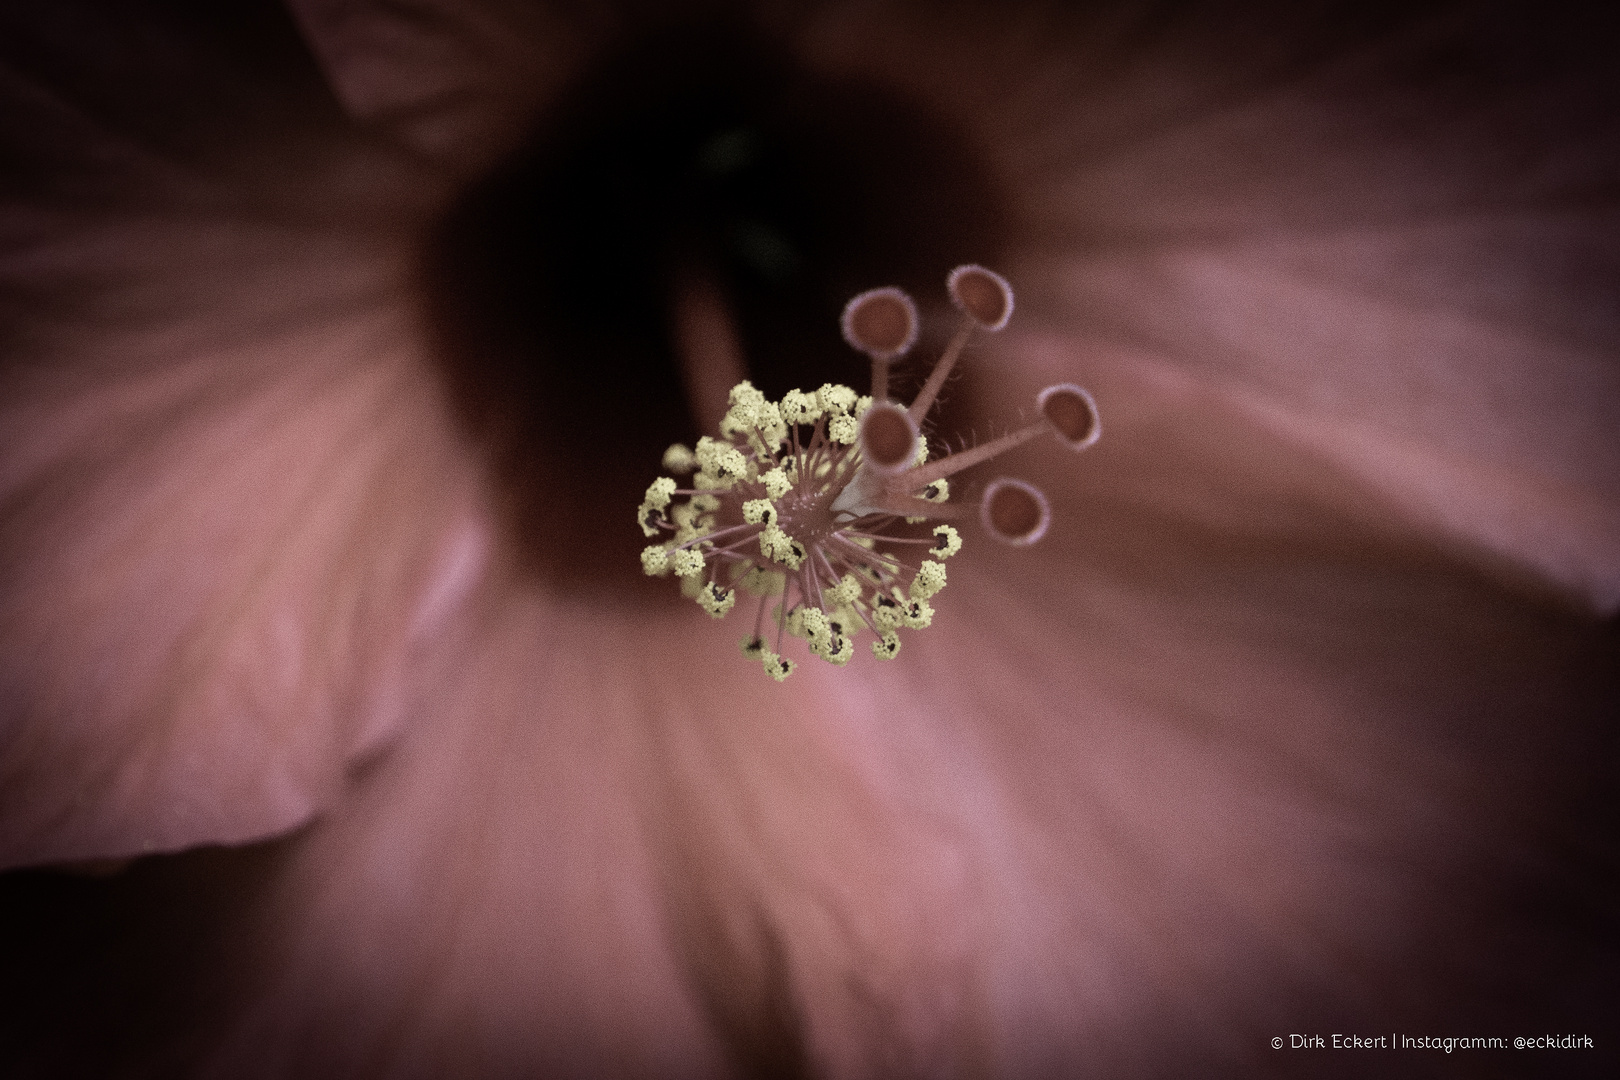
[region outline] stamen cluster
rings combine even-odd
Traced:
[[[745,381],[732,388],[718,438],[701,437],[695,450],[672,445],[662,461],[669,473],[693,475],[687,488],[668,475],[651,483],[636,516],[645,536],[662,538],[641,552],[646,574],[680,578],[683,592],[717,619],[735,607],[738,588],[759,599],[752,631],[741,650],[780,682],[796,667],[781,654],[784,633],[803,639],[813,654],[839,667],[850,662],[858,633],[871,630],[873,655],[890,660],[901,650],[900,629],[925,629],[935,616],[931,601],[947,584],[945,560],[962,549],[962,537],[945,519],[956,519],[961,508],[949,504],[949,476],[1049,430],[1077,450],[1096,440],[1095,407],[1086,391],[1067,385],[1047,388],[1037,400],[1043,419],[986,444],[932,462],[918,427],[973,328],[999,329],[1011,312],[1012,292],[998,274],[970,265],[953,271],[947,285],[965,323],[910,409],[885,400],[888,363],[909,348],[916,336],[916,311],[909,297],[892,287],[864,293],[850,302],[842,319],[846,340],[872,357],[875,399],[829,382],[811,393],[794,389],[775,402]],[[1003,479],[988,487],[979,515],[987,531],[1007,543],[1031,543],[1044,533],[1050,515],[1043,495],[1029,484]],[[765,618],[773,596],[774,644],[767,647]],[[936,521],[924,536],[912,526]]]

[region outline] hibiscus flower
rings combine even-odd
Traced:
[[[1546,1069],[1512,1050],[1309,1052],[1292,1035],[1496,1036],[1612,1033],[1614,912],[1595,884],[1612,866],[1620,525],[1613,66],[1595,30],[1540,12],[1295,7],[1230,9],[720,5],[671,14],[481,2],[112,5],[87,1],[14,6],[0,16],[0,230],[0,854],[6,867],[1,1055],[10,1075],[1307,1075]],[[1046,491],[1052,519],[1039,544],[997,547],[967,520],[934,625],[890,663],[809,664],[778,685],[737,654],[740,635],[642,574],[634,510],[667,445],[711,431],[739,373],[770,394],[865,378],[837,328],[842,303],[867,288],[902,286],[924,307],[918,358],[940,353],[945,272],[967,262],[996,268],[1017,290],[1016,318],[965,355],[930,435],[948,446],[993,440],[1053,383],[1089,387],[1107,432],[1084,456],[1038,440],[1003,459]],[[992,476],[952,476],[952,499],[971,505]],[[927,374],[922,361],[889,373],[907,397]]]

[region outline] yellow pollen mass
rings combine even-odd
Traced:
[[[661,463],[664,468],[671,472],[684,475],[689,474],[695,470],[698,464],[696,456],[690,449],[683,444],[677,443],[671,445],[664,453]]]
[[[687,578],[696,577],[702,573],[704,561],[701,554],[693,548],[688,548],[671,552],[668,559],[670,568],[678,577]]]
[[[759,544],[761,552],[766,558],[784,565],[790,570],[798,570],[806,554],[802,545],[776,525],[772,524],[766,526],[759,535]]]
[[[874,599],[870,620],[874,628],[881,632],[890,632],[904,624],[904,612],[900,604],[888,596],[879,595]]]
[[[909,593],[912,598],[918,600],[926,600],[932,597],[946,586],[946,569],[943,563],[932,561],[925,561],[919,566],[917,574],[910,587]]]
[[[713,519],[700,511],[696,505],[697,499],[675,506],[671,511],[670,516],[676,527],[674,539],[677,546],[684,545],[706,533],[712,528]]]
[[[854,390],[847,386],[827,383],[817,390],[815,395],[820,406],[829,415],[847,415],[853,412],[858,398]]]
[[[812,650],[823,659],[835,666],[841,667],[847,665],[854,654],[854,643],[850,637],[833,636],[823,645],[819,647],[812,645]]]
[[[827,592],[827,599],[838,608],[849,607],[859,598],[862,592],[861,582],[852,574],[845,574],[836,586]]]
[[[766,489],[767,497],[772,500],[782,499],[792,488],[792,483],[781,467],[775,467],[760,475],[759,479]]]
[[[668,506],[677,487],[676,481],[668,477],[660,477],[649,486],[644,497],[644,503],[653,508],[660,510]]]
[[[696,456],[703,470],[695,486],[717,489],[727,489],[745,476],[748,468],[748,463],[739,449],[727,442],[705,436],[699,440]]]
[[[936,542],[929,548],[929,554],[936,558],[941,559],[947,558],[959,552],[962,546],[962,541],[957,530],[948,525],[935,526],[933,533]]]
[[[650,576],[662,576],[668,573],[669,569],[668,560],[668,551],[662,545],[651,545],[644,548],[641,554],[641,560],[644,573]]]
[[[817,421],[823,414],[824,409],[814,394],[806,394],[796,389],[785,394],[779,406],[782,418],[789,424],[811,424]]]
[[[723,587],[716,583],[711,583],[700,592],[697,598],[699,605],[714,618],[723,618],[733,607],[736,599],[734,590]]]
[[[789,631],[811,643],[813,649],[818,646],[823,646],[831,640],[832,634],[827,616],[819,608],[809,607],[800,607],[790,616]]]
[[[904,607],[902,616],[904,625],[912,629],[924,629],[931,625],[934,614],[934,610],[925,598],[912,601]]]
[[[793,672],[795,665],[793,661],[784,658],[773,652],[762,652],[761,657],[764,669],[767,675],[779,683],[783,681]]]

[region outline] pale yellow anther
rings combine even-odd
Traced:
[[[677,528],[674,540],[677,545],[685,544],[706,532],[713,526],[713,519],[701,515],[693,500],[674,506],[669,514]]]
[[[776,406],[765,398],[763,394],[745,381],[732,389],[729,398],[729,409],[720,422],[721,435],[731,436],[740,435],[747,437],[749,442],[765,446],[758,440],[761,434],[771,446],[777,445],[785,431],[777,432],[781,425],[781,415]]]
[[[694,488],[704,491],[729,491],[745,473],[743,469],[739,469],[738,473],[701,471],[695,475],[693,483]]]
[[[913,466],[919,466],[926,463],[929,458],[929,450],[926,436],[919,435],[917,441],[917,451],[913,462]]]
[[[875,630],[886,633],[895,630],[904,623],[905,613],[899,603],[886,595],[880,594],[874,598],[870,620]]]
[[[771,456],[788,437],[788,430],[778,406],[762,398],[755,404],[734,407],[722,420],[721,431],[723,435],[744,435],[749,445],[758,456]]]
[[[926,501],[937,503],[943,503],[949,499],[949,483],[947,479],[942,478],[929,483],[917,496]]]
[[[929,554],[938,559],[947,558],[959,552],[962,546],[962,541],[958,532],[952,527],[948,525],[939,525],[932,530],[936,541],[929,549]]]
[[[740,413],[738,409],[734,408],[723,415],[718,427],[720,434],[728,438],[735,436],[747,436],[755,427],[751,410],[745,410]]]
[[[774,525],[778,518],[777,510],[769,499],[757,499],[743,502],[743,518],[745,523],[752,524]]]
[[[697,601],[713,618],[722,618],[734,606],[736,599],[734,590],[722,586],[717,583],[710,583],[698,594]]]
[[[690,474],[696,469],[698,464],[696,456],[690,449],[683,444],[677,443],[671,445],[665,452],[662,459],[662,466],[671,472],[683,475]]]
[[[946,569],[943,563],[926,559],[919,567],[916,575],[909,588],[909,594],[915,600],[924,601],[932,597],[946,586]]]
[[[778,525],[768,525],[760,534],[759,543],[761,552],[767,558],[783,564],[791,570],[798,569],[806,554],[803,545],[783,531]]]
[[[737,481],[747,477],[748,463],[742,452],[734,447],[728,447],[716,454],[712,465],[709,470],[720,483],[716,487],[729,487]]]
[[[890,630],[882,635],[880,639],[872,643],[872,653],[879,659],[884,660],[896,658],[902,644],[896,631]]]
[[[763,447],[767,453],[772,452],[788,438],[787,426],[776,403],[766,401],[761,404],[756,411],[759,431],[763,439],[759,445]]]
[[[816,391],[816,397],[823,410],[830,415],[846,415],[852,412],[858,399],[854,390],[846,385],[826,383]]]
[[[826,646],[817,651],[818,655],[833,665],[841,667],[847,665],[854,653],[854,644],[852,638],[835,636],[830,639]]]
[[[905,626],[914,629],[928,628],[934,615],[934,610],[926,599],[917,599],[910,602],[903,610],[903,622]]]
[[[645,536],[649,537],[656,536],[659,531],[659,523],[662,518],[661,512],[644,501],[637,509],[637,520]]]
[[[751,384],[749,380],[743,380],[733,386],[728,393],[728,405],[734,407],[740,405],[747,405],[751,406],[765,401],[765,395]]]
[[[740,584],[751,596],[764,597],[781,594],[785,587],[786,576],[780,571],[765,570],[757,566],[750,566],[741,579]]]
[[[766,401],[765,395],[746,380],[735,385],[728,394],[728,412],[746,420],[752,418],[752,414]]]
[[[692,547],[672,552],[668,558],[670,568],[678,577],[685,578],[694,577],[701,574],[704,563],[702,555]]]
[[[701,573],[679,578],[681,594],[686,599],[696,600],[704,587],[703,575]]]
[[[775,561],[776,553],[785,539],[785,534],[778,526],[772,525],[767,527],[759,534],[758,541],[761,553],[765,558]]]
[[[641,554],[641,562],[645,573],[650,576],[664,576],[669,570],[667,549],[659,545],[652,545],[644,548]]]
[[[773,652],[763,652],[761,657],[765,673],[776,681],[782,682],[791,674],[795,666],[794,662],[784,658]]]
[[[828,438],[833,442],[844,445],[854,445],[858,436],[858,422],[850,415],[836,415],[829,420],[827,428]]]
[[[760,475],[760,482],[764,484],[769,498],[773,500],[780,499],[792,489],[792,483],[782,468],[775,467]]]
[[[796,634],[809,642],[813,649],[824,649],[831,641],[833,635],[826,614],[817,607],[800,607],[795,612],[797,627]]]
[[[702,469],[694,483],[695,488],[727,489],[747,474],[747,461],[739,450],[730,443],[705,436],[699,439],[696,455]]]
[[[667,477],[660,477],[649,486],[644,497],[644,504],[652,508],[661,510],[668,506],[678,485],[674,479]]]
[[[853,414],[857,420],[871,407],[873,400],[870,395],[862,395],[857,400],[853,410]]]
[[[851,606],[861,596],[862,590],[861,582],[852,574],[845,574],[837,585],[826,592],[826,599],[837,608],[845,608]]]
[[[690,500],[690,504],[695,510],[706,513],[716,511],[720,506],[720,501],[717,496],[706,494],[694,495]]]
[[[785,394],[779,406],[782,417],[788,424],[812,424],[822,415],[822,407],[814,394],[806,394],[796,388]]]

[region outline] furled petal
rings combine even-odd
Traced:
[[[95,71],[59,76],[54,89],[31,80],[30,62],[43,65],[61,43],[17,33],[9,44],[37,49],[6,68],[14,136],[33,164],[57,155],[61,177],[81,182],[6,207],[0,274],[10,325],[0,395],[0,865],[113,857],[259,838],[303,824],[338,794],[347,772],[394,737],[420,675],[424,645],[446,630],[458,596],[474,581],[486,540],[405,303],[398,251],[304,209],[282,215],[240,187],[225,193],[197,160],[164,152],[160,133],[129,140],[72,75],[94,84]],[[139,211],[112,208],[138,197]]]

